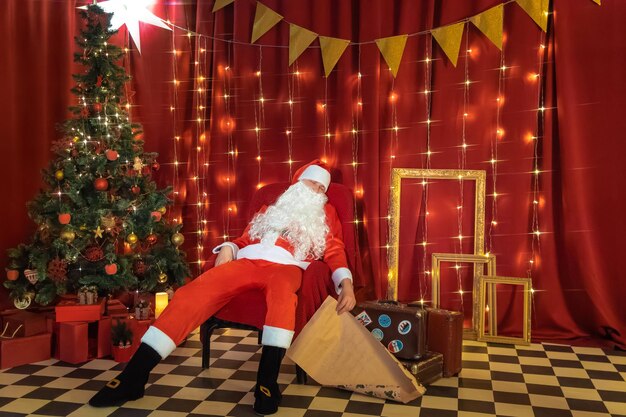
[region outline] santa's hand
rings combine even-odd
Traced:
[[[355,307],[356,303],[352,282],[350,279],[344,279],[341,283],[341,292],[338,298],[338,304],[336,310],[338,315],[351,310]]]
[[[231,248],[227,245],[221,248],[216,258],[215,265],[213,266],[219,266],[219,265],[227,263],[233,260],[233,253],[232,248]]]

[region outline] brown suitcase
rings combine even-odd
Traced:
[[[443,354],[428,351],[419,361],[400,361],[416,378],[419,383],[423,385],[428,385],[440,379],[443,373]]]
[[[426,311],[420,307],[410,306],[393,301],[367,301],[358,304],[352,311],[353,315],[368,329],[377,340],[381,341],[393,355],[400,359],[415,360],[426,354]]]
[[[429,351],[441,353],[443,356],[443,377],[449,377],[456,375],[461,371],[462,367],[463,317],[462,312],[450,311],[442,309],[427,308],[428,313],[427,334],[427,342]]]

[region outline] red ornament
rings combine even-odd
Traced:
[[[100,87],[102,83],[103,77],[100,75],[98,75],[96,83],[96,86]]]
[[[110,149],[109,149],[105,151],[106,158],[110,161],[114,161],[118,159],[119,156],[117,151]]]
[[[102,111],[102,104],[100,103],[94,103],[92,106],[93,111],[98,113]]]
[[[79,151],[76,149],[72,149],[71,152],[71,156],[73,157],[77,157],[79,155]]]
[[[109,185],[107,179],[103,178],[98,178],[94,180],[94,188],[98,191],[105,191],[107,190]]]
[[[138,195],[141,191],[140,187],[136,185],[135,185],[131,187],[131,192],[136,195]]]
[[[71,215],[68,213],[61,213],[63,214],[59,214],[58,219],[59,223],[65,225],[70,223],[71,219]]]
[[[7,270],[7,279],[10,281],[14,281],[18,279],[19,275],[19,271],[17,270]]]
[[[104,253],[101,247],[97,245],[93,245],[85,249],[84,254],[85,258],[91,262],[97,262],[103,259],[104,255]]]
[[[151,213],[151,217],[157,222],[161,220],[162,214],[158,211],[154,211],[152,212]]]
[[[105,265],[105,272],[109,275],[115,275],[117,272],[118,268],[117,264],[113,263],[111,264],[109,264]]]
[[[158,239],[157,235],[153,233],[150,233],[146,238],[146,242],[151,245],[153,245],[157,243]]]
[[[158,171],[160,167],[160,164],[158,162],[154,162],[152,165],[152,169],[155,169],[153,170]]]
[[[61,283],[66,281],[67,279],[68,265],[67,261],[64,260],[57,257],[53,259],[49,262],[47,270],[47,274],[53,281]]]

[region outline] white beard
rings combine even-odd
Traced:
[[[264,213],[258,214],[252,219],[249,234],[252,239],[260,239],[261,243],[267,245],[274,245],[280,235],[288,241],[295,250],[294,257],[301,262],[310,256],[316,259],[322,258],[325,249],[326,237],[329,230],[324,209],[327,199],[326,194],[315,192],[302,182],[298,181],[287,189]]]

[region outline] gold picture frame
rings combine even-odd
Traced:
[[[485,202],[486,172],[482,170],[434,169],[392,168],[390,204],[390,245],[388,249],[388,259],[389,265],[387,298],[397,301],[398,291],[398,263],[399,251],[401,187],[402,179],[407,178],[430,180],[441,179],[468,180],[476,182],[475,188],[474,255],[484,255],[485,227]]]
[[[440,308],[440,290],[441,264],[444,262],[467,263],[473,264],[472,302],[472,328],[470,332],[465,332],[467,338],[476,339],[479,328],[479,317],[480,311],[479,307],[480,277],[484,275],[493,276],[496,274],[496,255],[488,254],[475,255],[469,254],[439,253],[432,253],[431,282],[432,303],[435,308]],[[492,299],[493,295],[490,291],[488,294],[489,301],[489,305],[492,305]],[[481,270],[476,267],[480,265],[484,266]],[[485,275],[485,266],[487,270]]]
[[[500,336],[496,334],[485,334],[485,314],[480,314],[479,320],[478,341],[501,343],[506,344],[529,345],[531,340],[531,300],[532,282],[531,278],[488,276],[480,276],[479,281],[480,288],[479,295],[479,311],[484,313],[486,306],[486,296],[490,293],[492,294],[491,307],[489,312],[490,320],[497,320],[496,305],[496,297],[495,284],[519,285],[523,286],[523,324],[522,337]],[[490,327],[494,327],[491,322]]]

